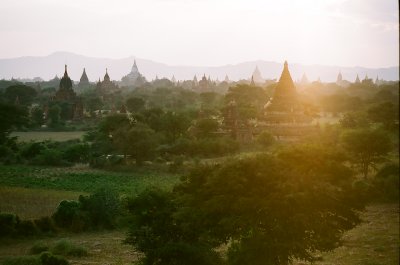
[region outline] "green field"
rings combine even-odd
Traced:
[[[18,141],[24,142],[33,141],[42,141],[47,140],[60,141],[64,141],[76,139],[81,139],[86,132],[82,131],[78,131],[58,132],[48,132],[33,131],[29,132],[15,132],[11,133],[11,136],[15,136],[18,137]]]
[[[102,187],[108,187],[122,194],[135,194],[150,186],[155,186],[162,187],[169,190],[180,178],[176,175],[151,171],[142,170],[139,172],[113,172],[91,169],[87,167],[53,168],[46,167],[20,166],[0,166],[0,186],[21,187],[28,188],[72,191],[89,192],[93,192]]]

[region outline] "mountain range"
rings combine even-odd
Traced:
[[[64,72],[64,64],[68,64],[68,72],[70,77],[74,80],[79,80],[84,67],[90,81],[93,82],[103,77],[107,68],[110,76],[112,80],[120,80],[124,75],[128,74],[135,60],[136,60],[139,70],[148,80],[152,80],[157,76],[161,78],[165,77],[169,79],[173,76],[178,80],[192,80],[195,74],[199,80],[203,75],[209,76],[213,79],[223,80],[227,74],[229,79],[234,81],[250,78],[257,65],[264,79],[278,79],[283,68],[283,62],[261,61],[263,60],[245,62],[232,65],[227,65],[211,67],[189,66],[173,66],[145,59],[134,57],[133,56],[120,59],[113,59],[89,57],[68,52],[56,52],[46,56],[29,56],[14,58],[0,59],[0,79],[23,78],[31,78],[40,77],[45,80],[53,79],[56,75],[62,76]],[[335,81],[339,72],[342,73],[343,79],[351,81],[355,80],[357,73],[362,80],[367,74],[369,78],[375,79],[378,75],[379,79],[390,80],[399,80],[399,66],[383,68],[348,67],[317,65],[306,65],[288,62],[290,71],[294,80],[299,80],[305,73],[309,81],[313,81],[320,78],[322,82],[331,82]]]

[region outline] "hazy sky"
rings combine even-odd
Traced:
[[[397,0],[200,0],[17,0],[1,0],[0,9],[0,58],[6,58],[30,55],[47,55],[56,51],[67,51],[94,57],[121,58],[131,56],[148,59],[172,65],[188,65],[209,66],[231,64],[258,59],[282,62],[285,58],[291,62],[347,66],[383,67],[399,65],[399,40],[398,7]]]

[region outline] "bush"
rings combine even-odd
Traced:
[[[29,252],[31,254],[39,254],[41,253],[49,250],[49,247],[42,242],[36,242],[31,248]]]
[[[32,236],[38,234],[38,230],[33,221],[31,220],[23,220],[18,223],[16,228],[17,230],[18,235],[23,236]]]
[[[37,256],[19,256],[21,257],[16,257],[8,258],[3,261],[2,265],[42,265],[42,264],[40,260]]]
[[[273,135],[269,132],[267,131],[263,131],[257,138],[257,143],[261,145],[263,148],[267,148],[271,146],[275,141],[275,139]]]
[[[69,263],[64,257],[55,255],[49,252],[45,252],[40,255],[40,260],[42,265],[69,265]]]
[[[78,214],[80,207],[80,203],[76,201],[64,200],[60,202],[60,203],[52,217],[57,225],[62,228],[70,228],[72,224],[73,220]]]
[[[8,213],[0,213],[0,237],[3,237],[13,235],[16,231],[16,227],[19,222],[19,218],[16,215]]]
[[[81,209],[86,212],[90,220],[90,225],[95,228],[114,228],[115,224],[116,218],[119,212],[119,197],[117,193],[107,188],[103,188],[89,196],[80,196],[79,200],[81,204]]]
[[[74,245],[69,241],[65,240],[61,240],[56,243],[52,250],[52,253],[59,255],[72,256],[76,257],[80,257],[87,256],[87,249],[83,247]]]
[[[375,176],[373,181],[374,185],[380,194],[379,194],[382,198],[387,200],[398,201],[399,199],[399,165],[391,163],[392,164],[387,164],[380,169]]]
[[[49,233],[56,232],[56,228],[54,224],[52,219],[49,217],[42,217],[42,218],[34,220],[34,222],[39,231],[45,233]]]
[[[67,161],[63,160],[63,152],[59,150],[55,149],[45,149],[38,155],[33,159],[32,158],[32,163],[36,165],[58,166],[68,166],[70,165]]]

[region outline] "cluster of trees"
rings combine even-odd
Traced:
[[[346,164],[344,159],[334,150],[319,146],[301,146],[294,148],[287,148],[274,155],[261,154],[237,159],[217,165],[203,165],[192,170],[172,192],[166,192],[155,189],[149,189],[130,201],[128,206],[133,218],[130,233],[126,241],[144,253],[143,264],[287,264],[296,259],[313,261],[315,251],[328,251],[338,246],[342,232],[351,228],[360,222],[356,211],[362,209],[365,202],[359,199],[358,192],[352,184],[355,179],[353,172]],[[222,245],[228,248],[224,262],[218,250]]]

